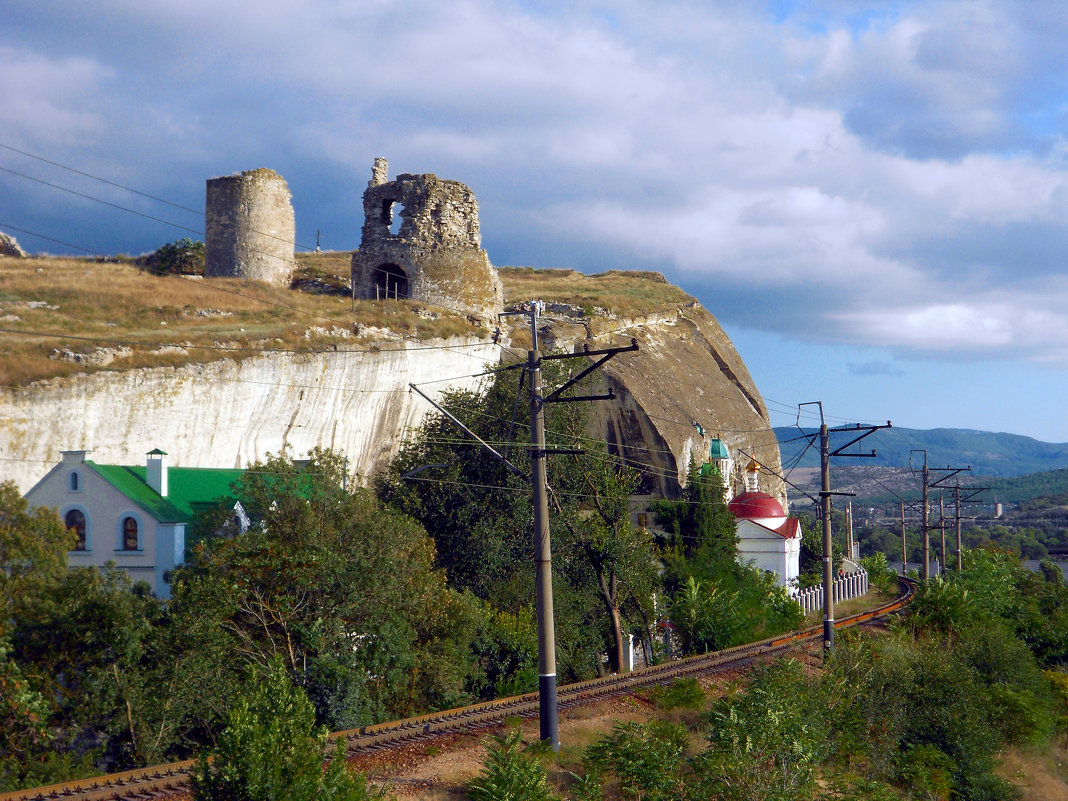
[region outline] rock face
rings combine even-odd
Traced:
[[[580,325],[557,325],[548,331],[548,347],[579,348],[585,341],[592,349],[626,345],[632,337],[638,341],[639,351],[617,355],[604,368],[606,386],[614,391],[618,399],[594,404],[594,436],[609,442],[609,448],[642,472],[642,492],[676,497],[686,481],[690,465],[708,462],[712,439],[719,439],[729,448],[732,465],[724,479],[731,489],[744,488],[745,468],[752,457],[769,469],[760,472],[760,488],[786,505],[785,483],[775,473],[781,473],[780,453],[764,403],[742,359],[715,318],[695,301],[672,312],[633,320],[620,320],[613,333],[588,339],[586,329]]]
[[[472,191],[462,183],[439,179],[433,175],[400,174],[393,182],[386,181],[388,166],[384,158],[375,160],[371,181],[364,195],[364,223],[360,248],[352,257],[351,277],[356,297],[364,299],[405,298],[442,306],[490,323],[503,308],[503,292],[499,277],[481,246],[477,202]]]
[[[15,238],[0,231],[0,256],[6,256],[10,257],[23,258],[28,255],[18,244]]]
[[[406,432],[433,408],[408,389],[408,382],[428,382],[480,372],[485,364],[499,361],[499,347],[481,340],[452,340],[442,346],[389,344],[377,352],[301,354],[276,354],[240,361],[221,361],[208,364],[99,373],[43,382],[16,390],[0,389],[0,480],[13,479],[24,493],[59,460],[61,450],[89,449],[94,462],[140,465],[145,451],[158,446],[167,451],[173,464],[184,467],[241,467],[283,449],[297,459],[316,446],[332,448],[349,456],[349,468],[366,478],[396,454]],[[433,398],[447,388],[476,388],[481,378],[431,384],[425,389]]]
[[[234,175],[209,179],[206,186],[205,238],[205,277],[238,277],[261,281],[280,286],[287,286],[294,266],[295,218],[288,186],[283,178],[272,170],[261,168]]]

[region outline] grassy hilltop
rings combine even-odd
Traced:
[[[242,280],[154,274],[129,259],[103,260],[46,257],[22,259],[0,257],[0,347],[5,355],[0,362],[0,386],[22,386],[38,380],[97,370],[118,370],[239,358],[269,349],[305,351],[358,346],[397,337],[419,340],[489,333],[463,317],[426,303],[354,301],[348,296],[349,252],[297,254],[293,288],[279,288]],[[609,271],[592,277],[570,270],[521,268],[500,268],[507,303],[534,299],[571,304],[600,319],[656,313],[693,300],[656,273]]]

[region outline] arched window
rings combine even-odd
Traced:
[[[374,278],[376,289],[376,299],[409,299],[409,283],[407,274],[399,265],[392,263],[384,263],[375,269]]]
[[[129,516],[123,519],[122,528],[122,550],[138,550],[138,524],[135,518]]]
[[[69,487],[72,492],[78,492],[80,489],[80,478],[78,472],[74,471],[70,473],[69,480]]]
[[[75,546],[73,550],[82,551],[86,550],[86,521],[83,512],[77,509],[72,509],[65,515],[65,524],[67,528],[75,531],[77,538]]]

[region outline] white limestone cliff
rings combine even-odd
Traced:
[[[350,469],[365,479],[397,452],[406,431],[433,409],[428,402],[409,391],[408,383],[434,382],[423,388],[433,398],[447,389],[476,388],[480,379],[471,376],[499,359],[499,346],[478,339],[432,343],[389,343],[377,351],[266,355],[239,361],[226,360],[194,365],[96,373],[40,382],[24,388],[0,390],[0,480],[14,480],[24,493],[60,459],[60,451],[88,449],[94,462],[116,464],[142,464],[145,452],[158,447],[169,453],[171,465],[189,467],[241,467],[283,449],[297,459],[318,445],[347,454]]]

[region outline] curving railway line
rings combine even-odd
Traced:
[[[562,686],[558,693],[559,707],[567,708],[624,694],[649,686],[667,683],[679,677],[730,670],[786,652],[800,645],[819,640],[823,630],[821,625],[756,642],[617,675]],[[450,734],[474,731],[501,723],[507,718],[537,716],[539,708],[537,693],[523,695],[332,734],[331,740],[342,737],[349,757],[377,749],[385,749]],[[180,762],[2,794],[0,801],[137,801],[189,793],[189,778],[196,764],[195,759]],[[911,580],[899,579],[902,592],[896,599],[872,610],[836,621],[835,629],[858,626],[884,619],[899,610],[911,600],[915,585]]]

